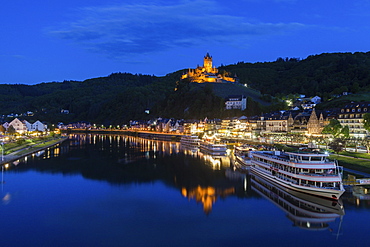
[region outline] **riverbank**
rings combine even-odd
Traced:
[[[342,154],[334,154],[330,155],[330,159],[337,160],[339,165],[345,167],[343,168],[351,173],[355,173],[361,176],[368,177],[370,177],[370,176],[366,176],[370,174],[370,157],[365,159],[364,154],[359,154],[362,156],[358,157],[352,153],[344,152],[340,153]]]
[[[68,129],[63,132],[68,133],[85,133],[106,134],[120,134],[134,136],[143,138],[156,140],[173,141],[180,141],[181,137],[185,134],[175,133],[167,133],[151,131],[145,131],[139,130],[141,131],[129,130],[123,130],[105,129],[107,130],[101,129]]]
[[[67,137],[58,137],[60,138],[56,138],[49,140],[41,141],[32,145],[33,146],[27,146],[23,148],[18,149],[11,153],[7,154],[0,158],[0,165],[2,165],[8,163],[13,162],[19,159],[32,154],[46,149],[63,142],[67,140],[69,138]]]

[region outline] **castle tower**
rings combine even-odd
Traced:
[[[204,63],[203,67],[204,67],[206,72],[211,72],[212,70],[212,58],[209,54],[208,52],[204,58]]]

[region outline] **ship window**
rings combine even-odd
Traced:
[[[322,157],[316,156],[312,156],[311,159],[311,161],[322,161]]]
[[[303,156],[301,157],[303,161],[309,161],[309,158],[311,157],[307,156]]]

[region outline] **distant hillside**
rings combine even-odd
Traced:
[[[152,110],[158,115],[171,118],[183,118],[187,119],[192,118],[196,119],[209,118],[219,118],[245,115],[252,116],[250,115],[258,114],[267,109],[272,104],[261,99],[261,94],[254,90],[238,84],[224,83],[190,83],[186,80],[178,81],[177,90],[171,93],[160,103]],[[247,109],[242,112],[239,110],[225,110],[225,98],[230,95],[246,95],[248,98]]]
[[[132,119],[147,119],[157,116],[183,118],[223,117],[235,114],[251,115],[284,108],[283,103],[275,101],[270,95],[280,97],[284,95],[297,93],[309,96],[319,95],[326,101],[319,107],[335,107],[350,101],[369,100],[370,84],[370,52],[364,53],[338,53],[315,55],[302,60],[294,58],[279,58],[275,62],[253,63],[240,62],[236,64],[219,67],[220,73],[229,72],[238,76],[240,84],[225,84],[213,83],[195,84],[180,80],[181,76],[186,70],[182,70],[160,77],[145,75],[135,75],[128,73],[115,73],[105,77],[95,78],[82,81],[71,81],[42,83],[35,85],[0,85],[0,116],[12,113],[19,113],[33,112],[34,116],[19,116],[28,120],[39,119],[50,123],[80,121],[87,121],[100,124],[109,125],[123,124]],[[224,111],[224,98],[230,95],[239,95],[242,94],[248,96],[248,109],[244,112]],[[350,95],[336,99],[341,92],[350,92]],[[70,114],[62,114],[61,109],[68,110]],[[149,115],[145,113],[146,108],[151,110]]]
[[[339,108],[344,106],[349,103],[354,102],[370,101],[370,92],[362,92],[364,93],[351,94],[343,96],[340,97],[329,101],[327,101],[317,105],[317,108],[320,109]]]
[[[237,64],[219,67],[219,70],[225,70],[237,75],[241,83],[245,83],[265,94],[269,94],[274,96],[295,93],[304,94],[308,96],[313,96],[318,95],[325,99],[331,99],[331,95],[339,94],[345,91],[353,93],[366,91],[370,91],[370,52],[365,53],[359,52],[354,53],[327,53],[311,56],[302,60],[294,58],[278,58],[275,62],[253,63],[238,62]]]
[[[158,102],[164,99],[169,92],[173,91],[176,81],[181,75],[177,73],[173,73],[163,77],[158,77],[146,75],[135,75],[127,73],[116,73],[106,77],[89,79],[82,82],[74,81],[66,81],[59,83],[55,82],[51,83],[43,83],[31,86],[27,85],[0,85],[0,115],[14,113],[20,114],[29,111],[33,112],[35,116],[19,116],[28,120],[39,119],[50,123],[80,121],[87,121],[106,125],[113,124],[121,124],[131,119],[141,119],[145,117],[145,109],[153,107]],[[69,114],[61,114],[62,109],[69,111]]]
[[[255,101],[263,105],[270,105],[270,103],[265,101],[261,99],[262,96],[260,92],[250,88],[244,86],[240,84],[222,83],[207,83],[203,84],[198,84],[193,86],[203,87],[207,84],[208,84],[212,85],[213,91],[215,95],[221,97],[221,98],[225,98],[231,95],[244,95],[251,98]]]

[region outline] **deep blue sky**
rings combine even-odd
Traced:
[[[301,58],[326,52],[366,52],[370,50],[370,0],[351,1],[345,0],[248,0],[229,1],[223,0],[141,0],[129,1],[107,0],[75,0],[51,1],[37,0],[31,1],[13,0],[2,2],[0,9],[0,83],[15,83],[34,84],[44,82],[71,80],[79,80],[108,75],[114,72],[123,72],[162,75],[186,68],[193,68],[202,63],[203,56],[208,52],[212,55],[215,66],[237,63],[238,61],[253,62],[273,61],[280,57],[296,57]]]

